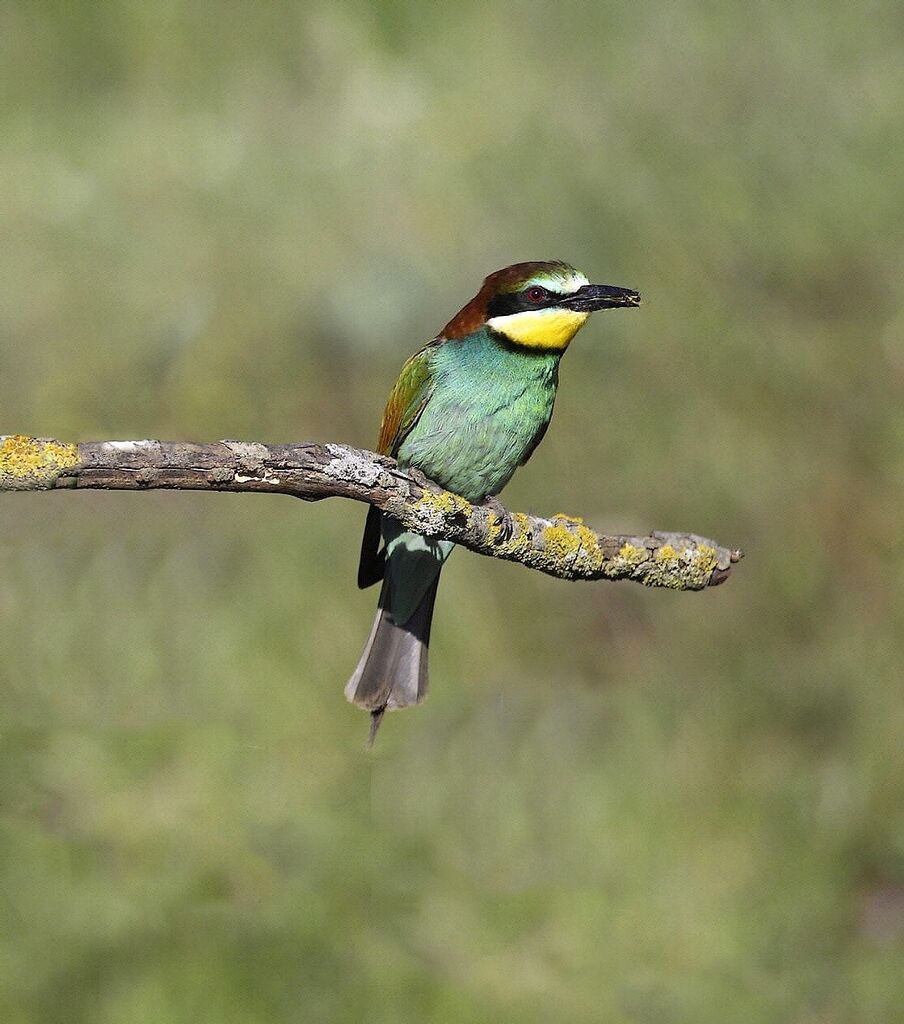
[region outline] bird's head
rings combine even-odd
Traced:
[[[487,326],[505,343],[519,348],[550,352],[563,352],[593,310],[640,305],[640,295],[635,291],[619,287],[591,284],[583,274],[561,260],[515,264],[489,275],[478,293],[447,325],[440,335],[448,339],[463,338]]]

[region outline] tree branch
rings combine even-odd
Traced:
[[[140,490],[163,489],[283,493],[311,501],[337,496],[369,503],[401,521],[409,529],[434,538],[450,540],[480,554],[517,562],[563,579],[631,579],[647,585],[694,591],[723,582],[743,554],[692,534],[656,532],[641,536],[597,534],[579,519],[560,514],[548,519],[521,513],[510,514],[513,529],[508,537],[498,508],[476,505],[434,484],[415,471],[401,470],[393,459],[340,444],[267,445],[226,440],[211,444],[169,443],[151,440],[92,442],[77,445],[16,435],[0,437],[0,491],[49,490],[80,488]]]

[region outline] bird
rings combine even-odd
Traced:
[[[548,430],[557,390],[559,363],[574,336],[595,310],[640,305],[640,295],[632,289],[591,283],[586,276],[564,261],[519,262],[488,275],[477,293],[435,337],[406,360],[386,404],[379,433],[377,452],[394,457],[401,468],[413,469],[471,502],[501,509],[497,497],[519,466],[525,464]],[[428,687],[427,659],[432,617],[440,572],[455,544],[406,531],[397,520],[370,506],[359,556],[358,585],[362,589],[382,581],[377,613],[363,652],[344,692],[348,700],[371,713],[368,745],[372,745],[385,712],[422,703]]]

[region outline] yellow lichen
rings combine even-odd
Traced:
[[[550,525],[543,529],[542,536],[546,551],[557,560],[570,558],[577,554],[581,546],[580,539],[566,527],[558,525]]]
[[[502,526],[503,522],[502,518],[493,513],[488,516],[486,530],[488,539],[491,543],[495,543],[502,531]]]
[[[546,527],[542,534],[546,550],[558,561],[566,560],[582,572],[592,572],[602,567],[603,555],[599,547],[598,538],[594,531],[585,526],[582,519],[560,513],[554,516],[550,526]]]
[[[0,486],[4,489],[46,489],[51,487],[62,471],[79,464],[78,446],[47,440],[42,440],[19,435],[5,437],[0,445]]]
[[[512,524],[512,534],[509,540],[499,546],[499,551],[517,556],[525,556],[532,550],[532,540],[530,526],[530,519],[525,513],[515,513],[511,516]]]
[[[641,571],[640,567],[646,563],[649,557],[649,553],[646,548],[625,542],[615,556],[602,563],[601,567],[603,574],[609,578],[617,579],[637,576]]]
[[[717,553],[711,546],[701,545],[696,548],[689,547],[679,552],[669,544],[665,544],[656,552],[655,564],[644,577],[643,581],[646,585],[685,590],[703,589],[709,583],[712,572],[717,564]]]
[[[638,565],[647,559],[647,550],[630,543],[625,543],[618,552],[617,558],[632,565]]]
[[[696,567],[700,572],[711,573],[717,567],[718,559],[716,550],[712,546],[702,544],[698,546],[695,558]]]
[[[448,491],[437,492],[429,491],[424,491],[416,504],[420,506],[426,506],[448,514],[453,514],[460,511],[470,515],[472,510],[472,504],[460,496]]]
[[[688,542],[680,550],[668,541],[656,549],[626,541],[615,554],[608,554],[605,545],[601,548],[598,536],[577,517],[559,514],[541,527],[538,536],[534,534],[531,518],[523,513],[511,514],[512,535],[505,541],[500,536],[504,520],[493,513],[487,516],[486,535],[493,545],[495,554],[568,578],[585,578],[634,579],[648,586],[684,590],[699,590],[707,586],[718,563],[718,553],[712,546]],[[475,507],[464,498],[449,492],[424,491],[412,508],[385,509],[404,522],[408,528],[427,535],[442,533],[452,519],[461,518],[467,524]]]
[[[575,532],[585,552],[592,555],[600,555],[597,535],[590,529],[583,525],[582,520],[575,520],[579,524]]]
[[[473,511],[473,505],[461,496],[448,492],[436,492],[425,490],[409,512],[403,517],[412,528],[429,535],[438,531],[452,519],[458,516],[469,519]]]

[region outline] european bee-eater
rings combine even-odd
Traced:
[[[414,467],[440,485],[475,504],[494,499],[543,438],[553,411],[560,359],[576,333],[594,310],[639,305],[639,293],[625,288],[591,284],[583,274],[561,261],[518,263],[487,276],[478,294],[456,314],[437,336],[405,362],[384,410],[377,450],[396,458],[401,467]],[[367,516],[358,575],[360,588],[383,581],[377,614],[367,644],[345,691],[348,699],[371,712],[371,743],[385,711],[419,703],[426,697],[428,640],[440,571],[454,544],[405,531],[398,522],[371,507]]]

